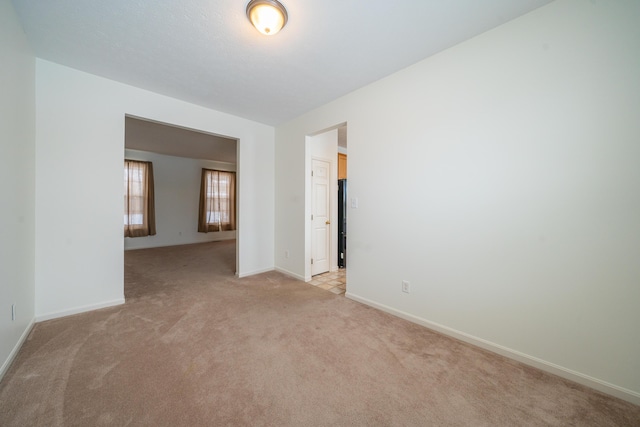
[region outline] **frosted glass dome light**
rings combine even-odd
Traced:
[[[251,0],[248,4],[246,10],[247,17],[258,31],[266,35],[273,35],[277,33],[286,25],[288,17],[287,12],[283,5],[276,0]]]

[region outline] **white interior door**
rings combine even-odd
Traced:
[[[312,276],[329,271],[330,267],[330,205],[330,162],[314,159],[312,161],[312,231],[311,254],[312,258],[311,273]]]

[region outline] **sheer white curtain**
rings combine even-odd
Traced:
[[[198,232],[224,231],[236,230],[235,207],[235,172],[231,172],[203,169],[201,182]]]
[[[124,237],[139,237],[152,235],[156,235],[154,204],[153,173],[152,163],[148,162],[129,160],[125,159],[124,164]]]

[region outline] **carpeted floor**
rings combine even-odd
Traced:
[[[232,241],[134,251],[125,253],[126,305],[38,323],[0,385],[0,426],[244,426],[522,426],[527,425],[640,426],[640,408],[455,340],[403,320],[275,272],[239,279],[233,277],[235,257]]]

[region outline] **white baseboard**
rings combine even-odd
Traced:
[[[287,270],[282,268],[276,267],[275,270],[284,274],[288,276],[302,281],[306,281],[305,278],[305,277]]]
[[[44,321],[76,314],[119,305],[124,304],[125,302],[124,297],[120,299],[113,300],[111,301],[107,301],[100,303],[77,307],[67,310],[42,314],[36,316],[36,322],[40,322]]]
[[[350,299],[381,310],[396,316],[460,340],[525,364],[586,386],[637,405],[640,405],[640,393],[607,382],[555,364],[491,342],[428,320],[413,315],[348,292],[344,295]]]
[[[12,350],[9,355],[0,368],[0,381],[1,381],[11,365],[18,353],[24,342],[27,338],[33,328],[36,319],[32,319],[21,335],[18,341]]]
[[[271,271],[275,271],[273,267],[268,267],[270,268],[261,269],[248,272],[239,273],[237,276],[239,278],[247,277],[250,276],[267,272]]]
[[[235,234],[234,236],[218,238],[214,236],[214,238],[205,240],[188,242],[167,242],[156,244],[136,246],[130,247],[132,246],[127,247],[125,243],[124,251],[132,251],[146,249],[152,249],[168,247],[174,247],[195,245],[207,243],[219,242],[231,240],[237,240]],[[153,235],[148,238],[153,238]],[[137,240],[141,238],[135,238]]]

